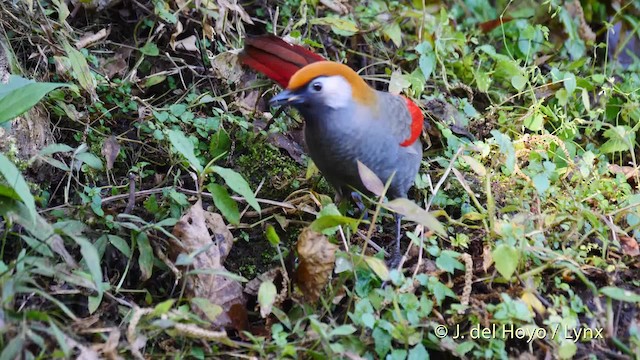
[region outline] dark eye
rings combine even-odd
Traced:
[[[320,82],[316,82],[312,84],[312,89],[317,92],[321,91],[322,89],[322,84]]]

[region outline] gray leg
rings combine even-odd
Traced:
[[[363,203],[361,195],[357,192],[352,190],[351,195],[351,196],[356,205],[363,216],[363,220],[368,220],[368,213]]]

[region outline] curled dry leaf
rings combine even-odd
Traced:
[[[300,263],[296,271],[296,282],[307,301],[314,302],[318,299],[322,290],[328,281],[334,266],[335,260],[335,253],[338,246],[329,242],[326,236],[314,231],[306,227],[298,237],[297,247]]]
[[[101,153],[104,157],[106,161],[106,169],[111,170],[118,155],[120,150],[120,146],[115,136],[112,135],[106,139],[101,150]]]
[[[635,238],[623,235],[619,237],[619,240],[621,244],[624,254],[630,256],[636,256],[640,255],[640,249],[638,243]]]
[[[173,234],[181,241],[182,245],[172,244],[177,248],[171,249],[175,258],[180,253],[193,254],[198,253],[193,258],[190,270],[199,272],[186,277],[188,296],[208,299],[211,303],[221,306],[223,311],[213,323],[215,328],[230,327],[238,329],[244,329],[246,322],[245,300],[242,287],[240,283],[225,276],[214,274],[216,272],[227,272],[222,264],[229,252],[233,243],[233,237],[219,214],[207,212],[202,207],[201,199],[197,201],[174,227]],[[207,316],[199,310],[193,309],[204,318]]]

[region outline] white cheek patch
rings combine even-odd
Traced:
[[[324,104],[334,109],[337,109],[346,107],[352,102],[352,90],[351,86],[345,78],[341,76],[328,76],[317,80],[322,83],[322,89],[320,93],[322,97]]]

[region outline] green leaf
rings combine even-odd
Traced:
[[[603,134],[603,136],[609,139],[605,143],[600,146],[600,151],[605,154],[610,153],[616,152],[629,151],[632,147],[635,142],[635,132],[628,126],[624,126],[620,125],[612,128],[607,129]]]
[[[436,62],[436,58],[435,53],[433,47],[431,43],[426,41],[416,46],[416,51],[420,54],[419,61],[419,67],[426,81],[428,81],[433,72],[435,68]]]
[[[441,269],[452,274],[454,273],[455,269],[464,270],[464,265],[457,260],[452,255],[450,251],[443,251],[440,255],[436,260],[436,266]]]
[[[418,343],[416,346],[409,351],[407,360],[429,360],[430,358],[429,354],[426,349],[422,343]]]
[[[146,233],[140,232],[136,237],[138,249],[140,254],[138,258],[138,263],[140,267],[141,275],[141,280],[144,281],[148,280],[152,276],[153,262],[153,251]]]
[[[37,215],[37,212],[35,204],[35,199],[31,193],[28,185],[17,168],[4,154],[0,153],[0,175],[2,175],[6,181],[8,186],[15,191],[28,210],[31,222],[34,223]]]
[[[352,334],[356,332],[357,330],[353,325],[347,324],[345,325],[341,325],[337,327],[330,331],[328,335],[329,337],[340,336],[347,336]]]
[[[533,131],[539,131],[543,129],[544,119],[544,115],[540,112],[536,112],[524,119],[524,126],[530,130]]]
[[[220,129],[217,133],[212,136],[209,145],[209,156],[212,158],[216,158],[224,153],[229,151],[231,147],[231,140],[227,132],[222,129]]]
[[[349,19],[334,17],[325,17],[321,18],[316,18],[309,21],[310,24],[315,25],[327,25],[331,27],[332,31],[338,35],[343,36],[349,36],[353,35],[359,31],[356,23]]]
[[[480,70],[474,72],[474,76],[478,90],[485,93],[488,92],[490,86],[492,82],[492,79],[487,72]]]
[[[131,256],[131,249],[129,245],[124,239],[119,236],[115,235],[107,235],[108,240],[111,245],[112,245],[128,258]]]
[[[45,156],[51,155],[55,153],[62,152],[70,152],[74,150],[71,146],[64,144],[55,143],[47,146],[40,150],[38,154],[39,155],[44,157]]]
[[[500,244],[494,249],[492,253],[492,257],[495,263],[495,266],[499,273],[506,279],[510,279],[517,267],[520,257],[520,252],[514,247],[510,245],[504,244]]]
[[[629,290],[622,289],[617,287],[608,286],[600,289],[599,291],[600,293],[609,297],[615,300],[634,303],[640,303],[640,295],[633,292]]]
[[[95,90],[96,86],[96,82],[91,72],[88,64],[83,54],[79,51],[72,47],[66,40],[64,46],[71,68],[73,77],[77,80],[81,87],[95,98],[96,96]]]
[[[188,161],[190,165],[198,174],[202,173],[203,168],[198,158],[196,157],[193,143],[188,139],[182,131],[176,130],[168,130],[167,133],[169,139],[173,147]]]
[[[154,43],[150,42],[147,42],[143,47],[139,49],[142,54],[149,56],[158,56],[159,54],[159,50],[158,46]]]
[[[383,281],[387,281],[390,279],[389,274],[389,270],[383,260],[378,258],[369,256],[365,256],[364,259],[367,264],[379,278]]]
[[[402,44],[402,31],[400,27],[399,23],[395,22],[392,23],[387,25],[383,27],[382,31],[384,35],[392,41],[396,47],[400,47]]]
[[[276,246],[280,243],[280,239],[274,227],[270,224],[268,224],[266,230],[266,236],[271,245]]]
[[[568,95],[571,96],[575,90],[576,88],[576,78],[574,74],[569,72],[565,72],[564,75],[564,87],[566,90]]]
[[[175,302],[175,299],[169,299],[160,303],[155,306],[152,313],[150,314],[153,316],[158,317],[167,313],[168,313],[173,306]]]
[[[102,296],[102,285],[103,279],[102,270],[101,266],[100,259],[98,252],[94,245],[87,239],[82,236],[74,235],[67,233],[80,247],[80,251],[92,277],[94,283],[100,297]]]
[[[59,83],[50,83],[46,82],[40,83],[25,79],[19,76],[11,75],[8,83],[0,86],[0,125],[22,114],[37,104],[48,92],[62,86],[68,86],[67,84]]]
[[[221,313],[222,315],[223,309],[220,305],[212,303],[208,299],[195,297],[190,300],[192,304],[196,305],[200,310],[204,313],[208,320],[212,322],[216,320]]]
[[[359,220],[344,216],[340,215],[322,215],[311,223],[310,226],[311,230],[316,232],[325,233],[325,229],[326,230],[332,229],[340,225],[347,225],[353,228],[357,228]]]
[[[546,193],[550,186],[550,181],[549,176],[545,173],[538,173],[532,177],[532,179],[534,186],[539,194],[542,195]]]
[[[563,339],[558,349],[558,357],[561,359],[572,359],[576,353],[577,351],[577,346],[574,341],[567,339]]]
[[[446,231],[443,225],[439,222],[435,216],[425,210],[409,199],[403,198],[398,198],[382,205],[385,207],[403,216],[408,220],[416,222],[420,224],[442,236],[446,236]]]
[[[97,170],[101,170],[103,169],[103,165],[102,161],[98,157],[91,153],[87,152],[83,152],[76,155],[75,157],[83,163],[87,164],[90,167]]]
[[[223,186],[213,183],[212,183],[207,186],[207,188],[212,195],[214,203],[216,207],[227,220],[230,224],[238,225],[240,221],[240,214],[236,200],[233,200],[227,191]]]
[[[277,289],[275,285],[270,281],[269,280],[261,282],[258,292],[258,302],[260,306],[260,313],[263,318],[266,318],[271,312],[272,307],[275,302],[277,294]]]
[[[511,77],[511,83],[514,88],[519,91],[523,90],[526,85],[528,80],[525,76],[519,74]]]
[[[234,191],[242,196],[252,208],[259,212],[261,211],[260,205],[259,205],[254,194],[246,180],[240,174],[235,171],[231,169],[225,168],[218,166],[213,166],[212,170],[216,173],[220,175],[228,186]]]

